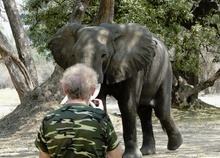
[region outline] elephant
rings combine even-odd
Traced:
[[[58,31],[52,38],[48,44],[48,46],[57,64],[65,69],[77,63],[82,63],[94,69],[98,75],[98,80],[101,85],[101,89],[97,97],[103,101],[105,108],[107,95],[113,96],[117,101],[121,115],[123,130],[123,138],[125,147],[123,157],[133,157],[138,158],[146,155],[155,154],[156,150],[152,124],[152,115],[153,111],[160,122],[162,127],[167,134],[168,138],[167,146],[168,150],[175,150],[179,148],[183,141],[182,135],[173,119],[171,112],[171,102],[172,80],[173,75],[170,61],[168,51],[163,41],[154,34],[150,32],[147,28],[136,23],[118,24],[110,24],[104,23],[97,26],[88,26],[76,23],[68,23],[58,30]],[[137,115],[140,119],[143,137],[142,147],[138,148],[136,128]]]

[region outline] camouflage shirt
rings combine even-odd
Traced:
[[[119,144],[114,128],[110,119],[106,113],[102,109],[93,108],[87,105],[79,104],[67,104],[61,108],[52,112],[48,113],[44,118],[41,125],[35,144],[38,149],[49,154],[51,158],[102,158],[106,157],[106,153],[116,148]]]

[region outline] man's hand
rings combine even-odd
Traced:
[[[89,106],[93,107],[94,108],[98,108],[102,110],[104,110],[104,106],[103,105],[102,100],[95,98],[97,99],[94,99],[89,102]]]

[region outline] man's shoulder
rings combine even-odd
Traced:
[[[52,110],[45,114],[43,120],[46,121],[47,121],[53,118],[60,117],[61,115],[60,114],[63,108],[64,107],[60,107],[60,108]]]
[[[105,118],[109,119],[109,117],[105,111],[98,108],[94,108],[89,106],[85,106],[73,104],[68,104],[70,105],[66,105],[57,109],[53,110],[49,112],[44,116],[44,120],[57,119],[58,117],[60,118],[65,117],[69,115],[74,116],[74,114],[79,116],[80,115],[90,115],[90,116],[99,118],[103,119]],[[67,114],[68,113],[70,114]]]

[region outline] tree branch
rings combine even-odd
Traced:
[[[192,95],[196,93],[198,93],[203,90],[214,85],[215,81],[220,78],[220,68],[216,73],[207,80],[203,82],[201,82],[197,85],[194,87],[192,87],[188,86],[188,89],[183,90],[186,91],[183,93],[187,93],[185,92],[187,91],[188,96]]]
[[[203,82],[201,82],[194,88],[195,90],[193,91],[199,92],[209,87],[213,86],[216,80],[220,78],[220,68],[216,73],[207,80]]]
[[[82,20],[84,16],[85,12],[86,11],[89,4],[91,0],[78,0],[78,3],[77,1],[76,5],[73,10],[70,20],[70,22],[77,23],[81,23]]]

